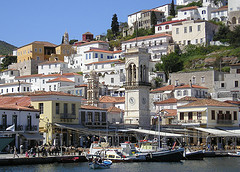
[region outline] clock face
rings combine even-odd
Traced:
[[[134,104],[135,103],[135,99],[132,97],[130,97],[129,102],[130,104]]]
[[[142,100],[142,104],[146,104],[147,101],[145,97],[143,97]]]

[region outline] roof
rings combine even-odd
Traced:
[[[11,110],[26,111],[37,111],[37,112],[40,110],[36,109],[35,109],[27,107],[20,106],[16,105],[12,105],[8,104],[6,105],[0,105],[0,109],[3,110]]]
[[[186,105],[180,106],[178,107],[195,107],[210,106],[225,107],[238,107],[238,106],[224,102],[219,101],[212,99],[198,99],[198,100],[193,102]]]
[[[83,87],[87,87],[87,84],[83,84],[79,85],[75,85],[75,88]]]
[[[190,7],[185,7],[177,10],[181,11],[184,11],[196,9],[199,7],[197,6],[192,6]]]
[[[54,82],[70,82],[74,83],[75,82],[71,80],[63,77],[60,77],[47,81],[47,83]]]
[[[119,113],[123,111],[123,110],[114,106],[112,106],[108,108],[108,112],[114,112]]]
[[[43,44],[44,47],[54,47],[58,46],[54,44],[46,41],[34,41],[34,42],[27,44],[18,48],[19,49],[25,46],[33,44]]]
[[[20,97],[13,97],[1,96],[0,99],[0,103],[1,107],[3,105],[15,105],[27,107],[31,106],[31,102],[30,97],[26,96]]]
[[[29,78],[34,77],[40,77],[44,74],[36,74],[32,75],[27,75],[15,77],[15,79]]]
[[[62,75],[60,74],[52,74],[46,75],[42,75],[42,77],[54,77],[55,76],[57,77],[60,76],[58,77],[63,76],[83,76],[81,74],[73,73],[63,73]]]
[[[211,13],[221,11],[227,11],[228,10],[228,6],[223,6],[219,8],[212,11]]]
[[[174,88],[176,89],[189,88],[195,88],[204,89],[208,89],[208,88],[197,85],[181,85],[183,86],[178,86]]]
[[[14,83],[10,83],[0,84],[0,86],[14,85],[25,84],[31,85],[33,83],[22,82],[18,83],[20,82],[12,82]]]
[[[92,41],[90,42],[83,43],[79,45],[76,46],[82,46],[90,44],[99,43],[108,43],[104,41]],[[77,43],[77,42],[76,41],[76,43]]]
[[[102,61],[94,62],[86,64],[85,65],[99,64],[106,63],[119,62],[119,63],[124,61],[118,59],[116,60],[112,60]]]
[[[38,65],[51,64],[56,64],[63,63],[68,64],[66,62],[62,61],[47,61],[42,63],[41,63]]]
[[[92,110],[106,110],[106,109],[94,106],[88,105],[83,105],[82,104],[81,109]]]
[[[47,91],[49,92],[43,91],[34,91],[36,92],[31,92],[17,93],[13,93],[5,94],[5,96],[16,96],[20,95],[29,96],[51,96],[55,95],[60,96],[65,96],[78,97],[82,97],[80,96],[74,95],[62,92],[54,91]]]
[[[84,52],[99,52],[112,54],[121,53],[122,51],[123,50],[115,51],[110,51],[98,49],[91,49],[87,51]]]
[[[155,25],[156,26],[164,25],[169,24],[178,23],[179,22],[186,21],[186,19],[182,20],[176,20],[163,22],[159,24]]]
[[[171,98],[158,102],[154,102],[154,104],[166,104],[173,103],[177,103],[177,99],[175,98]]]
[[[87,32],[82,35],[84,35],[89,34],[94,35],[90,32]]]
[[[240,105],[240,101],[236,101],[226,100],[228,101],[224,101],[224,102],[237,105]]]
[[[163,115],[166,117],[175,116],[177,116],[177,109],[163,109],[162,111],[166,112],[168,114]]]
[[[169,85],[167,86],[162,87],[152,90],[151,91],[151,92],[155,92],[166,91],[170,91],[175,89],[175,86],[173,85]]]
[[[149,35],[147,36],[137,37],[137,41],[142,40],[150,39],[154,38],[163,37],[168,37],[166,36],[171,37],[171,35],[169,34],[162,33],[160,34]],[[135,42],[136,40],[136,38],[131,39],[126,41],[123,41],[123,43],[128,42]]]
[[[125,101],[125,97],[115,97],[107,96],[103,96],[99,99],[99,103],[124,103]]]
[[[182,98],[177,101],[197,101],[198,99],[199,98],[186,96]]]

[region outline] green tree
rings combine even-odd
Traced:
[[[229,35],[231,32],[229,28],[229,26],[227,26],[223,24],[223,25],[220,26],[218,31],[214,36],[213,40],[216,41],[225,42],[229,42]]]
[[[154,80],[155,84],[154,82],[156,88],[162,87],[163,85],[163,79],[159,77],[155,77]]]
[[[115,38],[119,33],[119,24],[118,19],[116,14],[114,14],[112,18],[111,29],[112,32]]]
[[[234,46],[236,47],[240,46],[240,25],[236,26],[235,26],[233,31],[229,33],[229,43]]]
[[[17,56],[9,56],[7,55],[2,61],[2,65],[1,63],[2,68],[7,69],[9,65],[13,64],[11,63],[16,63],[17,61]]]
[[[154,35],[155,33],[155,26],[157,23],[157,19],[156,15],[154,11],[152,11],[151,14],[151,31]]]
[[[165,75],[166,75],[166,79],[170,78],[169,77],[169,73],[176,72],[177,72],[183,69],[183,62],[178,54],[174,52],[175,53],[171,53],[167,55],[162,56],[161,61],[162,59],[162,63],[157,63],[155,66],[156,70],[159,71],[164,71]]]
[[[174,0],[172,0],[171,6],[170,9],[170,16],[176,17],[175,16],[176,14],[175,9]]]
[[[69,41],[69,44],[72,45],[79,40],[75,39],[73,39]]]
[[[114,35],[111,29],[108,29],[107,32],[106,39],[107,37],[108,41],[110,41],[114,39]]]

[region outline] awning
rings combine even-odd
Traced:
[[[23,136],[24,137],[28,140],[42,140],[45,138],[43,136],[38,133],[29,134],[25,133],[22,134]]]
[[[195,128],[196,130],[201,131],[212,134],[215,136],[222,137],[236,137],[236,136],[240,137],[240,135],[238,134],[236,134],[229,132],[217,129],[205,128]]]
[[[15,139],[13,138],[5,137],[1,137],[0,140],[0,151],[1,151]]]
[[[168,137],[181,137],[185,135],[180,134],[168,133],[164,132],[160,132],[151,130],[139,129],[128,129],[129,131],[133,131],[137,132],[142,133],[153,135],[157,135],[158,137],[158,135]]]
[[[188,108],[190,109],[184,108],[185,109],[178,108],[178,110],[176,111],[181,112],[203,112],[207,110],[207,108]]]

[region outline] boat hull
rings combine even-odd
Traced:
[[[184,149],[177,149],[179,150],[174,150],[164,151],[149,153],[146,155],[146,161],[151,162],[179,162],[183,159],[183,155]]]
[[[203,151],[194,151],[196,152],[192,152],[186,153],[184,158],[182,159],[187,160],[203,160],[204,156],[204,155]]]

